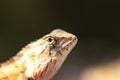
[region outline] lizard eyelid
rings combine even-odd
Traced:
[[[47,37],[47,42],[48,42],[52,43],[54,40],[54,38],[49,37],[48,39]]]

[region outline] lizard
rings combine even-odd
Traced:
[[[13,57],[8,60],[7,61],[0,64],[0,80],[51,80],[52,78],[60,68],[62,65],[67,56],[74,47],[76,44],[78,40],[78,38],[74,35],[61,29],[56,29],[54,30],[48,34],[39,39],[35,41],[30,43],[26,46]]]

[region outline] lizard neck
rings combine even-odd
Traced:
[[[0,80],[25,80],[26,78],[25,74],[24,74],[26,69],[25,66],[25,60],[23,60],[22,55],[23,54],[18,54],[18,55],[12,58],[6,62],[1,64],[0,65]]]

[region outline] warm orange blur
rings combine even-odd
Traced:
[[[81,77],[80,80],[120,80],[120,61],[115,61],[117,62],[113,62],[108,64],[100,65],[93,67],[89,68],[86,70],[85,71]]]

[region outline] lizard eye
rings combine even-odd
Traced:
[[[47,39],[47,42],[51,42],[49,43],[53,42],[54,39],[50,37]]]

